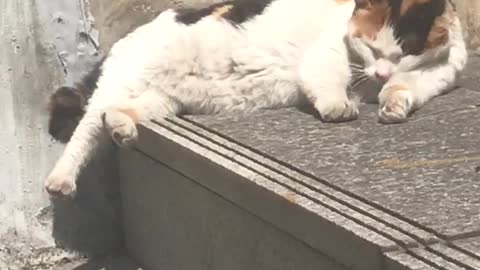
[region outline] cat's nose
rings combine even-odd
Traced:
[[[375,71],[375,77],[380,81],[381,81],[385,82],[389,80],[391,76],[391,74],[387,73],[385,73],[377,71],[376,73]]]

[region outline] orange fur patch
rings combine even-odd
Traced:
[[[390,9],[388,4],[386,0],[382,0],[373,2],[366,1],[364,5],[356,10],[352,16],[350,23],[354,26],[355,32],[351,34],[357,37],[366,37],[370,39],[375,39],[377,34],[384,25],[388,19],[390,15]]]
[[[219,7],[214,10],[211,15],[219,19],[221,18],[233,8],[233,5],[226,5]]]
[[[407,91],[409,88],[405,85],[395,84],[397,85],[392,85],[384,89],[383,91],[387,91],[388,94],[389,92],[389,94],[394,92],[401,91]]]
[[[448,42],[449,38],[449,30],[451,26],[456,15],[454,9],[449,2],[447,6],[444,13],[440,16],[436,18],[432,27],[429,33],[425,46],[426,50],[435,48],[444,44]]]
[[[336,0],[334,1],[338,4],[342,4],[347,3],[352,1],[354,0]]]
[[[125,108],[123,109],[118,109],[118,111],[122,113],[127,115],[128,116],[136,123],[138,123],[139,119],[139,118],[138,114],[136,110],[132,108]]]

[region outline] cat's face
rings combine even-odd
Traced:
[[[435,56],[432,51],[443,49],[449,45],[449,29],[455,16],[452,5],[446,0],[355,0],[355,9],[349,22],[347,39],[351,48],[364,62],[365,74],[371,78],[385,82],[397,72],[406,71],[412,68],[412,61],[423,61]]]

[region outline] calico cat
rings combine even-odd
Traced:
[[[378,91],[379,120],[384,123],[404,122],[410,112],[453,86],[458,73],[466,64],[467,56],[460,23],[453,6],[448,0],[239,0],[224,2],[196,10],[166,10],[151,22],[140,27],[116,43],[107,55],[80,86],[83,91],[72,91],[64,87],[52,96],[50,133],[63,141],[69,141],[62,155],[46,181],[46,189],[54,195],[73,195],[76,189],[76,180],[80,171],[90,159],[100,140],[108,133],[119,146],[129,146],[137,140],[136,124],[152,119],[183,114],[208,114],[237,111],[247,111],[295,106],[307,99],[315,108],[324,122],[348,121],[356,118],[359,112],[356,103],[350,98],[347,90],[355,90],[358,81],[367,78],[377,81],[380,88],[371,91]]]

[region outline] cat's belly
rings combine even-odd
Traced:
[[[260,72],[250,74],[246,76],[233,73],[227,77],[214,79],[197,76],[187,76],[178,81],[163,86],[157,90],[162,92],[171,97],[181,104],[184,113],[193,114],[211,114],[223,112],[238,111],[251,111],[261,109],[277,108],[294,106],[303,101],[296,79],[294,77],[279,73]]]
[[[226,22],[206,19],[197,25],[181,29],[185,35],[180,35],[167,47],[169,50],[164,53],[156,53],[159,58],[152,61],[153,66],[147,70],[155,70],[155,76],[148,78],[146,85],[171,97],[180,103],[186,113],[205,114],[239,110],[246,111],[268,108],[274,108],[292,106],[299,102],[299,95],[296,71],[301,51],[300,47],[289,43],[281,44],[258,44],[249,40],[245,34]],[[204,32],[215,33],[215,37],[205,38]]]
[[[114,102],[112,97],[129,99],[137,97],[146,91],[159,91],[180,103],[187,113],[213,113],[238,110],[248,111],[264,108],[275,108],[296,105],[301,98],[297,86],[296,69],[303,49],[307,46],[305,36],[301,40],[304,44],[299,44],[295,39],[287,42],[268,42],[253,40],[245,33],[227,22],[209,18],[205,19],[193,26],[188,27],[175,22],[175,12],[169,11],[164,13],[151,23],[140,28],[116,44],[105,64],[105,76],[99,80],[99,88],[105,89],[105,102]],[[213,37],[206,38],[206,34],[216,33]]]

